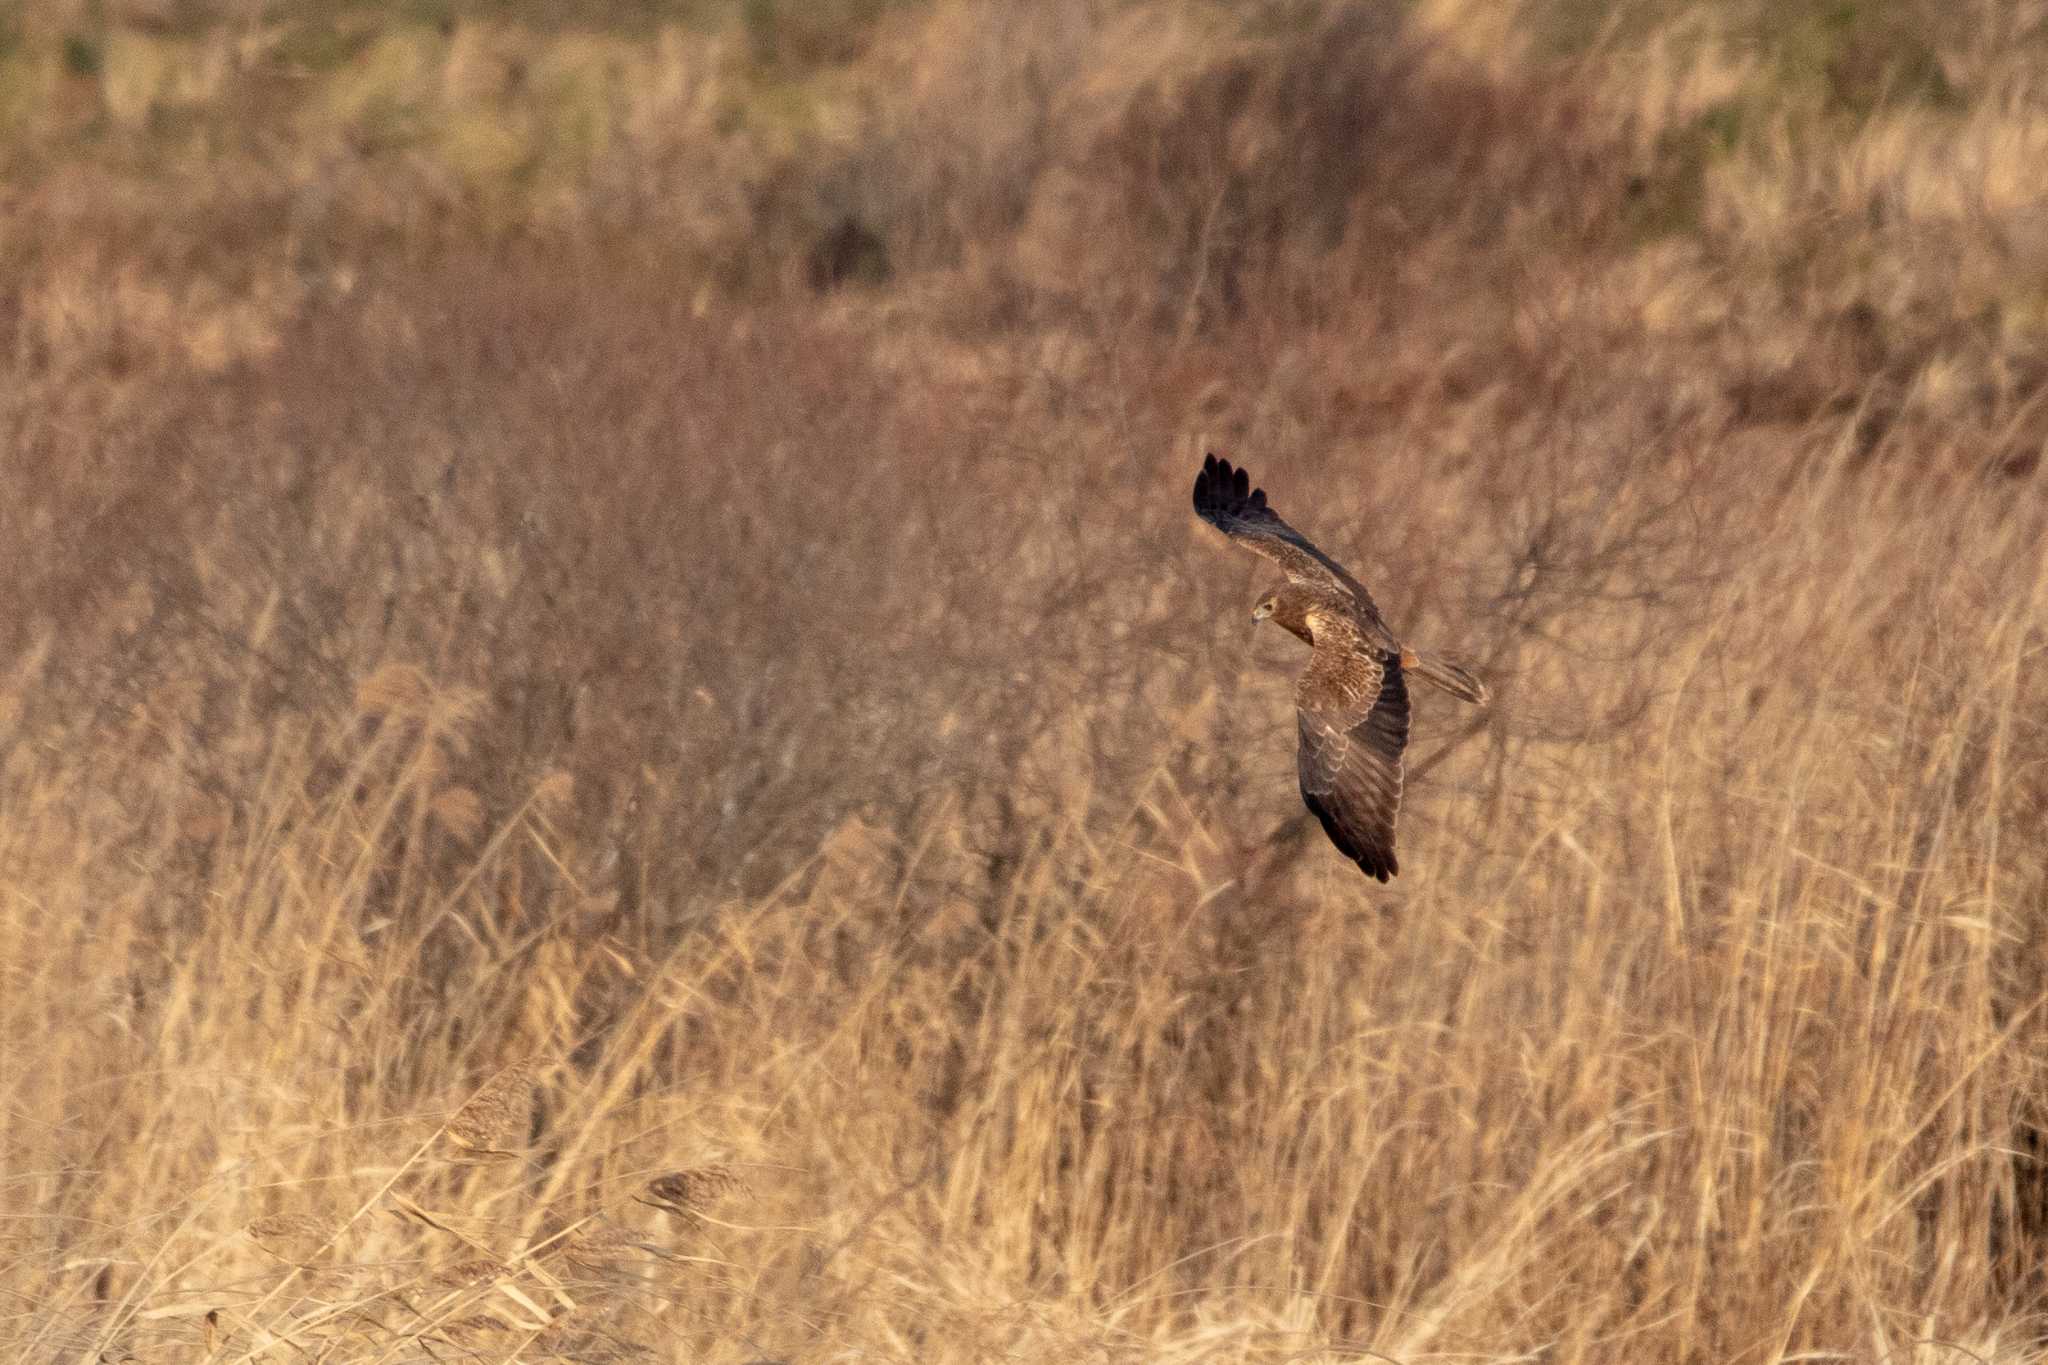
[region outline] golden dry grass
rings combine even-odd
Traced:
[[[20,1359],[913,1361],[2036,1361],[2045,1358],[2048,696],[2048,325],[2040,36],[2001,6],[1618,8],[1574,4],[878,6],[776,30],[773,6],[548,28],[515,8],[443,15],[95,11],[47,0],[1,49],[0,406],[11,605],[0,617],[0,1343]],[[1420,700],[1399,881],[1372,887],[1323,845],[1291,784],[1291,643],[1247,619],[1264,576],[1190,516],[1187,487],[1209,447],[1237,456],[1416,638],[1472,657],[1497,694],[1486,715]],[[845,221],[887,246],[828,290]]]

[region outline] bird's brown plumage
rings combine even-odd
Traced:
[[[1195,481],[1195,512],[1241,545],[1281,566],[1289,582],[1260,603],[1259,611],[1312,645],[1309,663],[1295,687],[1299,734],[1298,773],[1302,798],[1337,848],[1382,883],[1399,871],[1393,840],[1403,784],[1403,753],[1408,739],[1409,703],[1406,680],[1410,671],[1463,699],[1483,703],[1488,695],[1484,685],[1462,668],[1406,648],[1390,630],[1363,585],[1277,515],[1244,471],[1210,454]]]

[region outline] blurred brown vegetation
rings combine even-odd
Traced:
[[[2047,637],[2048,15],[1994,3],[1483,4],[686,0],[322,6],[33,0],[0,25],[0,532],[12,559],[0,634],[0,1342],[25,1359],[246,1359],[2022,1361],[2044,1357]],[[1292,644],[1247,619],[1264,574],[1191,518],[1186,491],[1207,448],[1246,462],[1285,512],[1368,580],[1398,629],[1474,660],[1498,696],[1481,723],[1422,699],[1397,883],[1368,887],[1302,816],[1290,776]]]

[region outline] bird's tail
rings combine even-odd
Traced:
[[[1440,689],[1466,702],[1483,705],[1489,701],[1490,691],[1480,679],[1467,669],[1443,659],[1411,650],[1406,651],[1402,661],[1405,670],[1431,683]]]

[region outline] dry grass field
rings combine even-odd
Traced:
[[[2036,1363],[2048,1350],[2048,10],[1993,0],[1363,1],[417,0],[24,0],[0,36],[0,1355],[29,1361],[1328,1362]],[[1472,660],[1495,687],[1488,713],[1419,697],[1398,881],[1373,885],[1327,846],[1294,793],[1291,640],[1248,617],[1269,576],[1191,516],[1187,492],[1206,449],[1248,464],[1282,510],[1367,579],[1398,629]]]

